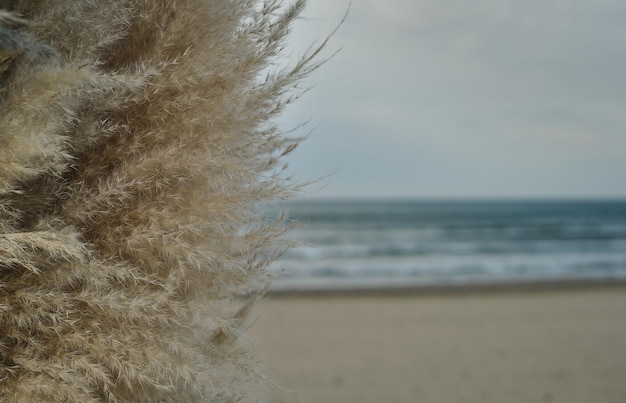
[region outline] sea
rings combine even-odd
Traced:
[[[626,280],[626,201],[488,201],[326,200],[292,202],[285,206],[290,220],[299,224],[289,235],[299,243],[271,266],[273,271],[283,271],[272,287],[277,290],[363,288],[461,285],[520,282]]]

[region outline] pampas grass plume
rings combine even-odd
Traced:
[[[283,71],[268,70],[271,61],[279,55],[291,24],[305,6],[302,0],[285,5],[281,1],[213,0],[125,0],[75,1],[0,0],[0,299],[0,402],[235,402],[246,395],[245,382],[256,374],[246,349],[239,343],[254,297],[242,302],[240,296],[254,292],[271,277],[264,268],[288,247],[283,226],[268,217],[263,206],[294,191],[294,185],[280,175],[280,156],[290,152],[298,141],[279,132],[272,121],[294,97],[297,82],[317,67],[317,49],[313,49],[291,68]]]

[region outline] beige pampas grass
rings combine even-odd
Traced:
[[[289,101],[296,83],[314,68],[315,49],[288,71],[268,71],[269,64],[279,53],[291,24],[305,4],[300,0],[286,6],[279,1],[213,0],[127,0],[75,1],[0,0],[0,209],[0,402],[157,402],[236,401],[245,395],[244,382],[254,374],[247,355],[238,343],[252,298],[237,312],[239,296],[257,289],[270,278],[264,267],[286,248],[281,227],[265,216],[262,203],[288,196],[293,188],[278,172],[280,157],[297,142],[280,133],[271,121]]]

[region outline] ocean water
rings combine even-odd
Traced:
[[[585,279],[597,280],[626,279],[626,201],[490,201],[486,202],[470,201],[423,202],[415,201],[352,201],[308,201],[294,202],[288,205],[289,217],[303,224],[290,235],[302,244],[289,251],[274,265],[272,269],[286,268],[286,275],[275,282],[275,288],[377,286],[416,284],[435,285],[471,283]]]

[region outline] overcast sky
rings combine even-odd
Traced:
[[[626,197],[626,2],[607,0],[582,1],[534,0],[353,0],[348,18],[329,44],[328,53],[342,47],[341,52],[306,81],[315,87],[285,113],[279,123],[286,128],[310,118],[314,132],[288,160],[294,178],[305,181],[330,174],[325,187],[309,196],[319,197],[513,198]],[[323,38],[341,19],[349,2],[337,0],[309,0],[309,6],[290,37],[291,58],[301,54],[311,41]]]

